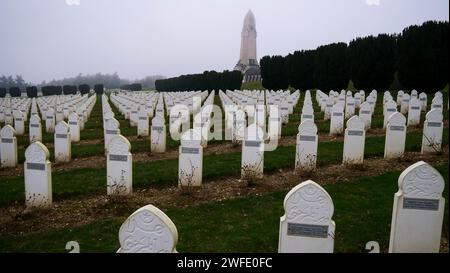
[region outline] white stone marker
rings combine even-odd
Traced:
[[[105,122],[104,138],[105,142],[105,153],[107,153],[108,145],[111,139],[117,135],[120,135],[120,131],[119,127],[120,125],[118,121],[114,118],[112,118]]]
[[[408,126],[412,126],[419,125],[420,123],[421,106],[420,101],[416,98],[412,98],[409,103],[408,118],[407,124]]]
[[[119,231],[119,235],[120,249],[116,252],[121,253],[176,253],[176,247],[178,239],[178,233],[175,225],[167,215],[157,208],[152,205],[147,205],[137,210],[127,218],[127,219],[122,225]]]
[[[422,144],[421,153],[425,154],[441,152],[442,141],[443,131],[443,116],[442,112],[438,109],[431,109],[426,115],[426,119],[424,123]]]
[[[33,114],[30,119],[29,128],[29,139],[30,143],[32,143],[36,141],[42,141],[42,134],[41,121],[40,117],[36,114]]]
[[[347,121],[347,127],[345,131],[344,141],[343,160],[343,164],[362,164],[364,159],[365,137],[365,124],[363,120],[358,116],[354,116]]]
[[[334,98],[330,97],[328,97],[326,101],[326,105],[324,115],[324,120],[329,120],[331,117],[332,110],[334,103]]]
[[[348,96],[346,100],[345,115],[345,119],[349,119],[351,117],[355,114],[355,99],[353,97],[349,96]]]
[[[54,141],[55,161],[56,163],[63,162],[70,162],[71,158],[71,142],[70,129],[68,124],[64,121],[60,121],[55,127]]]
[[[333,253],[334,245],[335,224],[332,218],[334,210],[334,206],[331,198],[325,190],[315,182],[309,180],[299,184],[289,191],[284,200],[284,206],[285,214],[280,219],[279,239],[278,252],[281,253]]]
[[[70,130],[70,134],[71,140],[72,142],[76,142],[80,141],[80,129],[78,115],[76,112],[72,112],[68,117],[68,123]]]
[[[263,131],[260,127],[255,124],[251,124],[245,131],[245,139],[242,144],[242,150],[241,173],[241,178],[245,180],[250,181],[253,179],[259,179],[263,178],[264,158],[264,138]]]
[[[14,114],[14,126],[16,133],[16,135],[23,135],[25,132],[25,119],[23,112],[19,110],[15,110],[13,116]]]
[[[387,125],[389,118],[393,113],[397,112],[397,104],[395,101],[391,100],[387,102],[384,107],[384,120],[383,129],[385,129]]]
[[[27,207],[43,207],[51,205],[52,201],[52,179],[51,164],[49,160],[50,155],[48,149],[41,142],[37,141],[28,146],[25,152],[24,174],[25,184],[25,202]]]
[[[54,110],[51,108],[49,108],[45,113],[46,133],[53,133],[54,131],[55,123],[55,119]]]
[[[152,119],[151,134],[151,142],[150,144],[152,153],[164,153],[166,149],[166,128],[165,121],[163,117],[159,115],[157,115]]]
[[[149,136],[149,119],[148,114],[144,107],[141,107],[139,111],[138,110],[137,121],[137,135],[140,136]]]
[[[12,126],[8,124],[3,127],[0,131],[0,151],[1,167],[15,167],[18,161],[17,144],[17,140],[15,136],[15,131]]]
[[[305,104],[302,109],[301,120],[300,124],[301,123],[306,120],[309,119],[314,121],[314,111],[312,105],[306,104]]]
[[[317,127],[313,120],[305,120],[299,125],[298,130],[296,145],[296,154],[295,167],[296,171],[311,171],[316,168],[317,156],[318,142]]]
[[[181,144],[179,148],[179,157],[178,186],[181,188],[185,187],[188,188],[193,187],[197,187],[201,186],[202,182],[203,153],[203,148],[201,145],[201,135],[199,131],[193,129],[189,129],[181,135]]]
[[[427,94],[423,92],[422,91],[419,95],[419,99],[421,104],[421,111],[426,111],[427,109]]]
[[[392,114],[389,118],[387,125],[386,132],[386,136],[384,156],[386,158],[396,158],[400,157],[404,154],[406,137],[406,128],[405,124],[407,119],[399,112],[397,112]]]
[[[444,212],[445,199],[441,196],[445,186],[444,180],[440,173],[431,166],[424,162],[420,161],[405,169],[400,176],[398,181],[399,191],[395,193],[394,198],[389,248],[389,253],[435,253],[439,252]]]
[[[366,101],[367,102],[363,102],[360,106],[359,112],[359,116],[364,122],[364,126],[365,130],[367,130],[371,128],[372,116],[372,106]]]
[[[409,109],[410,95],[405,93],[402,98],[401,106],[400,108],[400,112],[405,115],[405,113],[406,115]]]
[[[343,130],[344,122],[344,111],[343,107],[341,103],[336,103],[332,108],[331,118],[330,127],[330,135],[333,135],[342,134]]]
[[[398,91],[396,99],[396,102],[398,106],[401,106],[403,98],[404,93],[405,92],[401,90],[399,91]]]
[[[108,144],[107,163],[107,195],[127,195],[132,193],[132,156],[130,152],[131,148],[130,142],[126,138],[121,135],[116,135],[110,140]]]

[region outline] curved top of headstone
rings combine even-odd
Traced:
[[[196,129],[189,129],[181,135],[181,145],[185,147],[199,147],[201,143],[201,133]]]
[[[105,123],[105,129],[108,130],[118,130],[120,125],[120,123],[114,118],[110,118],[112,119],[108,119]]]
[[[304,104],[302,108],[302,114],[312,114],[314,111],[312,105],[308,104]]]
[[[365,126],[365,124],[364,120],[360,117],[356,115],[354,115],[348,120],[346,124],[348,129],[364,130]]]
[[[49,150],[47,149],[45,145],[38,141],[36,141],[28,146],[25,152],[25,159],[27,163],[46,163],[50,156]]]
[[[366,111],[372,110],[371,109],[371,104],[368,102],[367,101],[363,102],[360,106],[360,109]]]
[[[408,93],[404,93],[403,96],[403,100],[405,101],[410,99],[410,95]]]
[[[389,124],[402,125],[404,125],[406,123],[406,119],[404,115],[403,114],[399,112],[394,112],[396,113],[393,113],[389,116],[388,121]]]
[[[427,97],[427,94],[425,92],[422,92],[419,94],[419,98],[426,97]]]
[[[48,108],[48,110],[46,111],[46,115],[49,116],[50,116],[54,115],[54,111],[55,112],[53,108],[52,107]]]
[[[334,211],[334,206],[330,195],[319,185],[312,180],[308,180],[299,184],[289,191],[285,197],[284,202],[284,206],[286,219],[290,222],[299,222],[308,224],[325,225],[329,224],[331,222]]]
[[[393,108],[397,109],[397,103],[393,100],[388,100],[385,104],[386,108]]]
[[[108,143],[108,149],[107,149],[110,154],[121,155],[127,155],[129,154],[131,149],[131,145],[130,143],[124,136],[120,135],[115,135]]]
[[[300,124],[298,127],[298,131],[300,135],[316,135],[318,130],[316,125],[313,120],[309,119],[307,119],[300,123]]]
[[[5,125],[0,131],[0,137],[5,138],[13,138],[15,136],[16,132],[14,128],[11,125],[7,124],[9,125]]]
[[[344,110],[344,108],[341,102],[339,102],[335,104],[332,108],[332,112],[343,112]]]
[[[402,172],[398,180],[399,191],[406,197],[414,198],[433,199],[437,199],[441,197],[445,186],[444,180],[441,174],[435,169],[424,161],[419,161],[406,169]]]
[[[443,102],[442,96],[436,96],[432,99],[432,103],[435,104],[442,104]]]
[[[346,102],[346,104],[352,103],[356,102],[355,101],[353,97],[347,97]]]
[[[264,132],[261,127],[256,124],[257,123],[251,123],[245,130],[245,140],[256,141],[263,141],[264,137]]]
[[[436,97],[441,97],[442,98],[443,97],[443,93],[441,91],[437,91],[434,95]]]
[[[411,98],[411,99],[409,103],[410,108],[411,107],[415,106],[419,106],[420,104],[420,100],[415,97]]]
[[[60,123],[59,121],[55,127],[55,133],[60,134],[65,134],[69,133],[70,128],[68,124],[64,121],[60,121]]]
[[[442,111],[441,111],[437,109],[433,109],[426,113],[426,119],[427,121],[442,122],[443,118],[443,116]]]
[[[33,123],[31,124],[35,124],[39,123],[40,125],[41,119],[39,116],[40,115],[34,114],[32,116],[31,114],[30,120],[30,124]]]
[[[152,120],[152,126],[164,126],[165,124],[165,120],[162,116],[158,115],[156,115]]]
[[[78,114],[75,112],[71,112],[68,117],[68,120],[71,122],[78,122]]]
[[[120,228],[119,232],[120,252],[125,253],[171,253],[176,252],[176,246],[178,239],[178,233],[175,225],[167,215],[153,205],[147,205],[137,210],[127,218]]]

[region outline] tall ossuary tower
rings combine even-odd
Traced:
[[[240,58],[234,69],[242,72],[244,76],[243,82],[253,82],[261,80],[260,72],[260,68],[257,59],[257,53],[256,40],[257,36],[255,19],[254,15],[250,9],[245,17],[241,37]]]

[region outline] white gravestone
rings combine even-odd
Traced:
[[[296,146],[296,154],[295,169],[299,171],[313,171],[316,167],[317,158],[318,140],[317,127],[313,120],[306,120],[299,125],[298,130]]]
[[[254,179],[260,179],[263,177],[264,159],[264,140],[263,131],[260,127],[255,124],[251,124],[245,131],[245,139],[242,144],[241,179],[250,181]]]
[[[159,115],[157,115],[152,119],[151,134],[151,142],[150,144],[152,153],[164,153],[166,149],[166,128],[165,121],[163,117]]]
[[[104,138],[105,142],[105,153],[107,153],[108,145],[109,141],[114,137],[117,135],[120,135],[120,131],[119,127],[120,125],[118,121],[114,118],[112,118],[105,122]]]
[[[147,205],[137,210],[127,218],[127,219],[122,225],[119,231],[119,235],[120,249],[116,252],[121,253],[176,253],[176,247],[178,239],[178,233],[175,225],[167,215],[157,208],[152,205]]]
[[[409,109],[410,95],[405,93],[402,98],[401,106],[400,108],[400,112],[405,115],[405,113],[406,115]]]
[[[424,123],[422,145],[421,151],[423,154],[436,153],[441,152],[443,131],[443,116],[441,111],[437,109],[434,109],[429,111],[426,115],[426,119]]]
[[[329,120],[331,117],[332,110],[334,103],[334,99],[332,97],[328,97],[326,101],[326,105],[324,115],[324,120]]]
[[[440,173],[425,162],[421,161],[414,164],[403,171],[399,178],[398,183],[399,190],[394,196],[394,200],[392,216],[389,249],[389,253],[439,253],[444,211],[445,199],[441,196],[445,186],[444,180]]]
[[[54,131],[55,123],[55,119],[54,110],[51,108],[50,108],[45,112],[45,116],[46,132],[49,133],[53,133]]]
[[[344,122],[344,110],[342,104],[338,103],[332,107],[331,117],[330,128],[330,135],[335,135],[342,134],[343,130]]]
[[[132,193],[132,156],[130,152],[131,147],[130,143],[126,138],[121,135],[117,135],[112,138],[108,144],[107,165],[107,195],[127,195]]]
[[[30,143],[32,143],[36,141],[42,141],[42,134],[41,121],[40,117],[36,114],[33,114],[30,119],[29,128],[29,139]]]
[[[355,113],[355,99],[353,97],[349,96],[348,96],[346,100],[345,114],[345,118],[348,119],[354,115]]]
[[[22,111],[18,110],[14,111],[14,126],[16,133],[16,135],[23,135],[25,132],[25,116]]]
[[[365,127],[364,125],[365,130],[366,130],[370,129],[372,120],[372,108],[370,104],[366,101],[367,102],[363,102],[360,106],[359,112],[359,116],[364,122]]]
[[[71,158],[71,142],[70,129],[68,124],[64,121],[60,121],[56,126],[55,129],[54,140],[55,162],[59,163],[60,162],[70,162]]]
[[[427,94],[423,92],[422,91],[419,95],[419,99],[421,106],[421,111],[426,111],[427,109]]]
[[[0,149],[1,167],[14,167],[17,165],[18,161],[17,144],[17,140],[15,136],[15,131],[12,126],[8,124],[3,127],[0,131]]]
[[[410,126],[420,125],[420,120],[421,108],[420,101],[416,98],[412,98],[409,103],[408,118],[407,125]]]
[[[385,129],[387,125],[389,118],[393,113],[397,112],[397,104],[395,101],[391,100],[387,102],[386,103],[384,107],[383,113],[384,113],[383,129]]]
[[[404,154],[406,137],[406,118],[399,112],[397,112],[392,114],[389,118],[386,128],[386,134],[385,147],[384,158],[396,158],[400,157]]]
[[[363,120],[358,116],[354,116],[347,121],[347,127],[345,131],[344,141],[343,162],[345,164],[362,164],[364,159],[365,137],[365,124]]]
[[[401,91],[398,91],[396,99],[396,102],[398,106],[402,106],[401,105],[403,99],[404,91],[400,90]]]
[[[69,116],[68,119],[68,123],[70,130],[71,141],[73,142],[77,142],[80,141],[80,129],[78,115],[76,112],[72,112]]]
[[[25,152],[24,174],[25,184],[25,202],[27,207],[43,207],[51,205],[52,201],[52,181],[51,164],[49,160],[50,155],[48,150],[42,143],[37,141],[28,146]]]
[[[301,120],[300,124],[301,123],[306,120],[309,119],[314,121],[314,111],[312,106],[308,104],[305,104],[302,109]]]
[[[185,187],[197,187],[201,186],[202,182],[203,153],[203,148],[201,145],[201,135],[199,131],[191,129],[183,133],[181,137],[181,145],[179,148],[179,160],[178,185],[180,188]]]
[[[137,123],[137,135],[140,136],[149,136],[149,119],[148,114],[144,107],[141,107],[139,111],[138,110]]]
[[[335,224],[332,218],[334,210],[334,206],[331,198],[325,190],[315,182],[309,180],[299,184],[289,191],[284,200],[284,206],[285,214],[280,219],[279,240],[278,253],[333,253],[334,245]]]

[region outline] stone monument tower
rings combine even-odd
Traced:
[[[260,68],[257,59],[257,55],[256,40],[257,36],[255,18],[251,10],[250,9],[245,17],[241,36],[240,58],[234,69],[242,72],[244,76],[243,79],[244,82],[250,82],[261,81]]]

